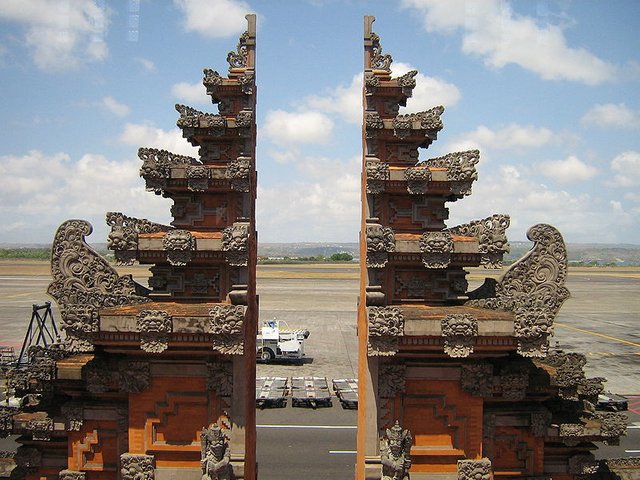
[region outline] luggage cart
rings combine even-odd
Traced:
[[[332,403],[326,377],[292,377],[291,389],[292,397],[292,407],[309,407],[313,408],[322,407],[331,407]]]
[[[357,409],[358,403],[358,379],[334,379],[332,383],[334,391],[344,409]]]
[[[256,380],[256,406],[261,409],[266,408],[281,408],[286,407],[287,403],[288,383],[288,377],[258,377]]]

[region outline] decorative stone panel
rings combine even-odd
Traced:
[[[451,253],[453,250],[453,239],[448,231],[440,232],[425,232],[420,239],[419,244],[422,255],[422,261],[425,267],[432,269],[443,269],[449,267],[451,260]]]
[[[403,364],[383,364],[379,366],[378,395],[382,398],[394,398],[397,394],[405,392],[406,382],[406,366]]]
[[[506,234],[506,230],[510,224],[510,217],[507,215],[496,215],[490,217],[454,227],[448,230],[451,234],[477,238],[479,243],[479,251],[481,254],[481,266],[495,269],[502,268],[502,260],[504,253],[510,252],[510,246]]]
[[[431,172],[428,168],[420,167],[412,167],[405,170],[405,179],[407,182],[407,190],[410,194],[417,195],[423,195],[427,193],[428,188],[428,184],[432,177]]]
[[[366,160],[367,193],[376,194],[382,193],[385,187],[385,183],[389,180],[390,176],[389,165],[380,161]]]
[[[160,353],[164,351],[168,348],[168,343],[170,335],[173,329],[172,318],[167,312],[156,310],[143,310],[138,314],[136,327],[140,335],[141,349],[149,353]]]
[[[477,363],[463,364],[461,367],[461,388],[474,396],[490,398],[493,394],[494,381],[493,368],[491,364],[484,362],[475,362]]]
[[[222,249],[225,253],[225,257],[230,266],[247,266],[248,258],[249,228],[249,223],[237,222],[231,226],[224,229],[222,240]]]
[[[154,480],[155,476],[154,461],[154,456],[148,455],[125,453],[120,456],[121,472],[122,480]]]
[[[208,378],[207,376],[207,389],[215,391],[220,396],[227,397],[232,395],[233,391],[233,365],[231,362],[217,361],[207,363]]]
[[[475,339],[478,335],[478,320],[470,314],[449,314],[441,322],[442,335],[444,338],[444,352],[451,357],[458,358],[464,358],[469,356],[473,351],[474,343]]]
[[[368,268],[384,268],[388,261],[388,254],[395,251],[395,239],[393,230],[389,227],[383,227],[382,225],[368,221],[366,227],[366,234],[367,256],[366,260]]]
[[[487,458],[482,458],[478,460],[458,460],[457,465],[457,476],[458,480],[493,480],[491,461]]]
[[[141,361],[124,361],[118,363],[119,389],[122,391],[133,393],[140,393],[149,388],[151,381],[151,371],[149,362]]]
[[[242,354],[243,350],[243,339],[244,319],[246,311],[246,307],[241,305],[217,305],[209,311],[209,320],[205,327],[205,333],[216,335],[213,339],[214,349],[226,354]]]
[[[180,230],[176,229],[166,233],[163,238],[163,248],[166,252],[168,262],[174,266],[185,266],[192,259],[192,253],[196,248],[196,240],[192,233],[187,230]]]
[[[187,167],[186,171],[187,185],[188,190],[196,192],[203,192],[207,190],[209,183],[209,178],[210,174],[209,170],[206,166],[202,165],[192,165]]]
[[[58,476],[58,480],[85,480],[86,478],[86,472],[67,470],[63,470],[59,472]]]
[[[27,429],[31,432],[33,441],[50,441],[52,433],[54,429],[54,423],[52,418],[46,416],[46,418],[34,420],[30,420],[27,424]]]
[[[249,192],[250,184],[251,158],[247,157],[238,157],[238,158],[229,163],[224,176],[230,180],[232,189],[241,192]]]

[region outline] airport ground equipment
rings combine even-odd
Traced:
[[[256,406],[259,408],[279,408],[286,407],[288,398],[287,399],[288,389],[288,377],[258,377],[256,380]]]
[[[291,385],[292,407],[309,407],[313,408],[322,407],[328,407],[332,406],[331,395],[329,391],[328,385],[326,377],[291,377]]]
[[[302,329],[291,329],[286,322],[281,320],[275,319],[263,322],[259,333],[257,337],[256,348],[256,356],[262,361],[267,362],[277,359],[301,360],[305,357],[304,346],[304,342],[309,336],[309,331]]]
[[[358,379],[333,379],[332,381],[333,389],[341,404],[344,409],[357,409],[358,403]]]
[[[27,365],[29,362],[29,348],[32,346],[39,346],[47,348],[58,340],[60,335],[51,309],[51,302],[48,301],[41,305],[32,304],[32,313],[30,321],[17,361],[17,365]]]

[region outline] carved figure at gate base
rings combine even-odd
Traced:
[[[223,430],[217,424],[213,424],[208,427],[203,429],[201,435],[202,456],[201,460],[203,473],[201,480],[231,480],[231,469],[230,458],[231,454],[227,438]]]
[[[382,468],[382,480],[409,480],[409,469],[411,465],[410,450],[412,442],[412,436],[409,430],[403,429],[397,420],[395,424],[392,428],[386,430],[386,438],[382,438],[380,448]]]

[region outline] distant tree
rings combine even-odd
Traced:
[[[345,261],[349,262],[353,260],[353,256],[349,253],[345,252],[340,252],[342,253],[336,253],[331,255],[330,260],[338,262],[339,261]]]

